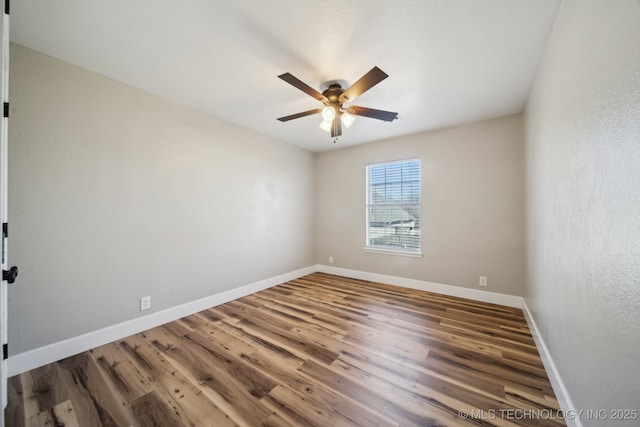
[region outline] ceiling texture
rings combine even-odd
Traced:
[[[11,4],[11,40],[15,43],[169,99],[227,121],[314,152],[318,152],[522,112],[534,75],[551,31],[560,0],[266,0],[213,1],[209,0],[22,0]],[[398,112],[399,119],[389,123],[359,116],[335,143],[328,133],[319,128],[321,118],[318,114],[282,123],[276,118],[320,107],[319,102],[276,77],[287,71],[321,92],[323,82],[339,79],[351,84],[376,65],[388,74],[388,78],[349,104]]]

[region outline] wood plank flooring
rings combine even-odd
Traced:
[[[10,378],[6,426],[172,426],[459,426],[564,425],[550,384],[521,311],[517,309],[319,273],[315,273]]]

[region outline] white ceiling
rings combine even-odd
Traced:
[[[517,113],[523,110],[537,66],[551,31],[560,0],[243,0],[223,1],[201,0],[22,0],[11,4],[11,38],[14,42],[286,142],[317,152],[433,129]],[[288,71],[319,91],[322,82],[341,78],[351,84],[375,65],[391,76],[354,101],[354,105],[399,112],[400,119],[390,123],[361,117],[333,144],[329,134],[319,129],[320,116],[309,116],[281,124],[275,118],[320,107],[320,103],[276,77]]]

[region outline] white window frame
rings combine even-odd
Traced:
[[[418,202],[409,204],[398,203],[399,206],[417,206],[420,211],[420,218],[422,214],[422,161],[420,157],[396,160],[379,162],[367,164],[365,170],[366,181],[365,198],[365,245],[364,250],[367,252],[394,255],[413,257],[422,257],[422,232],[418,238],[418,249],[392,247],[374,246],[370,245],[370,225],[369,218],[371,206],[376,206],[371,202],[370,197],[371,192],[370,185],[370,168],[375,166],[388,165],[417,161],[419,166],[419,187]]]

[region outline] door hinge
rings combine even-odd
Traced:
[[[10,0],[5,0],[5,4],[4,13],[8,15],[10,14]]]
[[[8,357],[8,344],[6,343],[4,344],[3,345],[3,360],[6,360]]]
[[[5,264],[6,260],[6,240],[8,237],[8,223],[4,222],[6,223],[2,223],[2,264]]]
[[[6,118],[10,117],[9,116],[9,102],[4,102],[3,112],[3,116]]]

